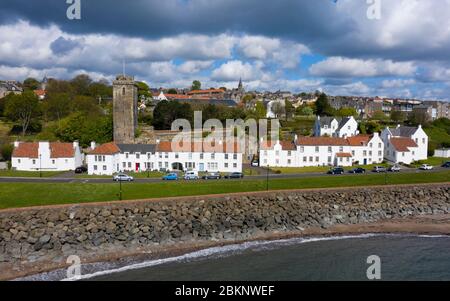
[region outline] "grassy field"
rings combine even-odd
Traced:
[[[65,204],[108,201],[118,200],[119,184],[115,183],[107,184],[72,183],[63,184],[29,183],[0,183],[1,194],[0,203],[0,209],[44,205]],[[220,181],[212,182],[182,182],[144,183],[122,183],[123,199],[129,200],[150,198],[184,196],[215,194],[257,191],[265,191],[267,183],[265,180],[248,180],[238,181],[231,180],[227,182]],[[337,187],[352,187],[357,186],[380,185],[391,184],[409,184],[443,182],[448,182],[450,178],[450,171],[436,173],[388,174],[385,179],[385,175],[372,174],[357,176],[336,176],[295,179],[273,179],[269,181],[269,189],[274,190]]]
[[[31,177],[40,177],[40,172],[38,171],[30,171],[32,172],[26,171],[22,171],[4,170],[0,170],[0,177],[26,177],[24,178]],[[62,173],[63,172],[57,171],[50,171],[52,172],[47,171],[43,171],[42,173],[42,177],[49,178],[47,177],[52,177]]]

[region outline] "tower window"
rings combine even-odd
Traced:
[[[123,96],[124,95],[126,94],[126,90],[125,87],[123,87],[122,92]]]

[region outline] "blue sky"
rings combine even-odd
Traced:
[[[0,6],[0,79],[22,80],[29,76],[40,78],[47,76],[68,79],[80,73],[87,73],[95,79],[111,79],[122,70],[122,61],[126,60],[128,73],[154,87],[188,87],[195,78],[202,81],[204,87],[235,87],[242,76],[247,90],[290,90],[295,92],[321,90],[334,95],[360,95],[449,100],[450,91],[450,0],[380,0],[381,15],[379,20],[372,20],[367,17],[369,6],[365,0],[340,0],[335,3],[331,0],[282,0],[272,1],[250,0],[81,0],[81,20],[69,20],[66,16],[67,4],[62,0],[1,0]]]

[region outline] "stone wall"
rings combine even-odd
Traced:
[[[51,260],[57,261],[71,254],[95,254],[106,253],[129,248],[148,248],[176,243],[204,241],[208,240],[227,241],[250,239],[262,233],[296,231],[316,227],[326,228],[338,224],[369,223],[387,219],[446,213],[450,213],[450,184],[431,185],[322,190],[292,191],[184,198],[116,203],[76,205],[8,210],[0,211],[0,264],[19,265],[24,262]]]

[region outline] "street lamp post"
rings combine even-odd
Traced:
[[[39,177],[42,178],[42,154],[39,154],[39,163],[40,161],[39,166],[40,164],[39,173]]]
[[[266,186],[266,190],[269,191],[269,173],[270,167],[268,164],[267,169],[267,173]]]

